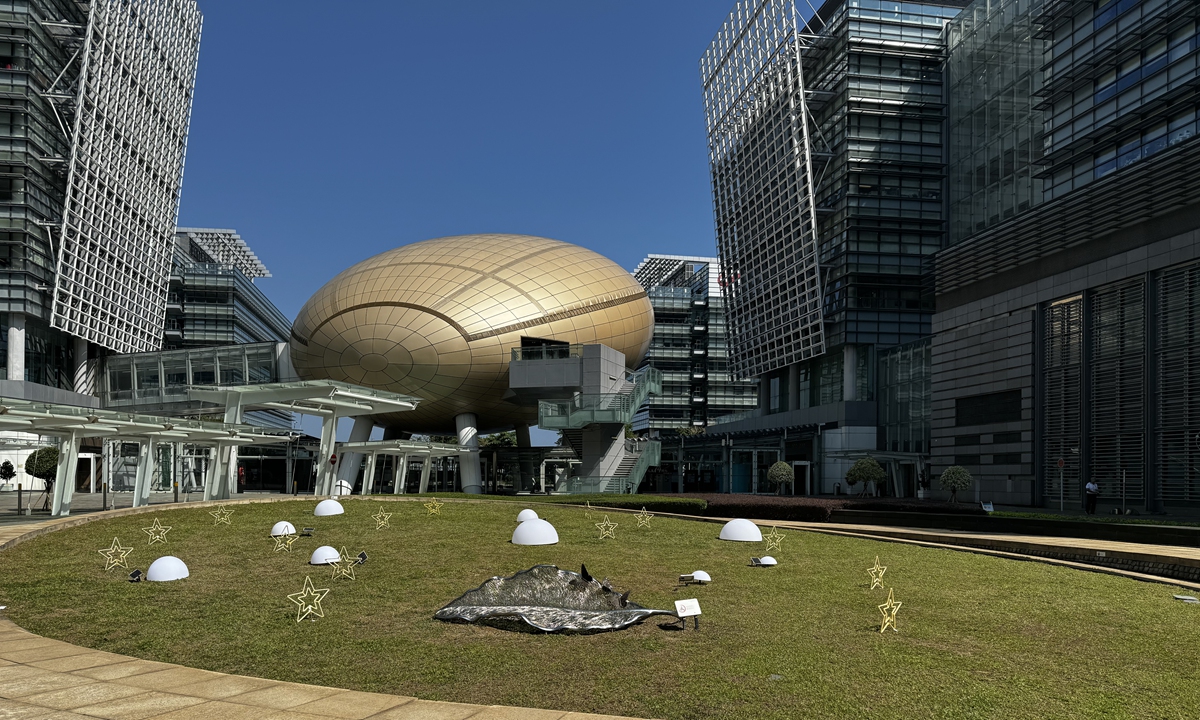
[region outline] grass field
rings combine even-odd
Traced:
[[[558,546],[520,548],[509,543],[519,505],[493,502],[449,503],[431,518],[420,503],[353,499],[341,517],[313,518],[314,500],[236,506],[231,526],[216,526],[205,509],[184,509],[103,520],[44,536],[0,553],[0,603],[17,623],[35,632],[88,647],[225,672],[444,700],[667,718],[1194,718],[1200,716],[1200,607],[1172,600],[1173,588],[1037,563],[818,534],[787,532],[776,569],[748,567],[762,546],[717,541],[717,524],[655,518],[649,529],[637,528],[633,516],[613,514],[617,540],[598,540],[599,514],[578,508],[535,506],[560,532]],[[672,608],[674,599],[698,597],[703,610],[700,631],[671,629],[658,618],[620,632],[586,635],[543,635],[439,622],[430,617],[439,607],[494,575],[507,575],[543,562],[578,571],[581,562],[646,607]],[[188,563],[192,577],[175,583],[127,583],[120,569],[105,574],[98,552],[116,537],[135,548],[130,565],[144,570],[155,557],[172,553]],[[318,543],[370,554],[356,581],[329,579],[329,570],[305,564]],[[306,574],[329,592],[323,620],[298,623],[287,594],[300,591]],[[887,589],[870,591],[867,570],[877,554],[888,568],[884,581],[901,603],[898,634],[877,632]],[[317,528],[315,537],[299,539],[291,553],[274,552],[268,528],[280,518]],[[677,575],[699,568],[712,573],[712,585],[675,590]],[[167,544],[150,546],[142,530],[156,517],[171,528]],[[377,531],[370,517],[381,506],[392,512],[390,528]]]

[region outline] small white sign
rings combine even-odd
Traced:
[[[983,511],[990,513],[994,511],[993,502],[983,502],[981,503]]]
[[[675,600],[676,612],[678,617],[683,618],[701,615],[701,610],[699,604],[698,599]]]
[[[1193,604],[1200,603],[1200,600],[1193,596],[1181,595],[1174,595],[1173,597],[1184,602]]]

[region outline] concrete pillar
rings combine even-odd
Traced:
[[[530,426],[527,424],[520,424],[515,427],[515,433],[518,448],[531,448],[531,439]]]
[[[332,495],[333,464],[329,461],[336,449],[336,428],[339,416],[335,413],[322,418],[322,428],[318,456],[315,460],[315,468],[316,474],[314,490],[314,495]]]
[[[93,378],[89,372],[88,359],[88,342],[85,338],[75,337],[73,341],[73,348],[74,392],[89,395],[95,393]]]
[[[367,461],[364,473],[362,488],[360,494],[365,496],[372,493],[378,453],[373,452],[367,455]]]
[[[25,314],[10,311],[9,316],[7,362],[7,379],[25,381]]]
[[[404,494],[406,490],[406,483],[408,459],[408,453],[399,455],[397,465],[394,470],[393,494]]]
[[[847,402],[856,401],[858,356],[858,347],[848,344],[843,347],[843,401]]]
[[[150,487],[154,469],[157,444],[153,439],[139,442],[139,452],[137,469],[135,475],[135,482],[133,502],[134,507],[145,506],[149,504]]]
[[[332,491],[332,495],[351,495],[361,463],[362,453],[352,452],[343,452],[338,460],[336,483]],[[359,416],[354,419],[348,442],[364,442],[369,440],[374,427],[374,421],[369,416]]]
[[[520,424],[515,427],[515,433],[518,450],[518,469],[523,482],[527,477],[531,482],[531,488],[536,488],[539,493],[545,493],[544,475],[539,478],[535,469],[535,462],[532,456],[530,428],[529,424]]]
[[[427,493],[432,461],[432,455],[426,455],[422,460],[422,467],[420,477],[419,488],[418,492],[422,494]]]
[[[74,432],[70,435],[60,438],[59,453],[53,496],[51,515],[56,517],[69,516],[73,496],[78,456],[81,440]]]
[[[458,433],[458,443],[461,449],[459,463],[462,489],[463,493],[482,494],[479,447],[476,416],[472,413],[463,413],[456,416],[455,420]]]

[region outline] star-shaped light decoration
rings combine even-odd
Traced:
[[[166,533],[173,528],[170,526],[162,526],[156,517],[151,526],[147,528],[142,528],[142,531],[148,534],[149,538],[149,544],[154,544],[158,542],[166,543]]]
[[[106,549],[102,549],[98,551],[106,560],[104,571],[108,571],[116,567],[128,569],[128,565],[126,561],[127,556],[133,551],[133,547],[127,547],[120,545],[119,539],[114,537],[112,545]]]
[[[894,600],[893,589],[889,587],[889,595],[886,603],[878,606],[883,616],[880,632],[883,633],[888,627],[892,628],[894,632],[898,632],[896,625],[896,614],[902,603]]]
[[[321,603],[330,589],[316,589],[310,577],[306,576],[302,592],[290,594],[286,597],[297,606],[297,623],[311,616],[324,617],[323,609]]]
[[[589,501],[585,501],[585,515],[586,515],[590,516],[592,509],[590,506],[590,499]]]
[[[290,552],[292,548],[292,544],[296,541],[297,537],[295,534],[289,534],[274,537],[275,543],[274,550],[277,552],[281,550],[286,552]]]
[[[648,513],[645,507],[642,507],[641,511],[634,515],[637,519],[637,527],[650,527],[650,520],[653,516],[653,513]]]
[[[381,505],[377,513],[370,517],[377,522],[377,530],[390,527],[389,519],[392,514],[384,511]]]
[[[764,536],[763,536],[767,543],[766,548],[767,552],[781,550],[781,545],[782,541],[786,536],[778,531],[776,527],[772,525],[771,532]]]
[[[440,509],[445,504],[434,498],[423,506],[427,509],[430,516],[435,515],[440,515]]]
[[[868,569],[872,581],[869,589],[882,588],[882,578],[888,567],[879,565],[879,559],[877,555],[874,566]]]
[[[357,557],[351,557],[343,546],[340,551],[339,558],[336,562],[332,563],[332,579],[344,578],[352,580],[356,580],[354,568],[359,562]]]
[[[222,507],[208,513],[215,518],[214,526],[222,524],[231,525],[230,519],[229,519],[234,510],[227,507]]]
[[[615,530],[618,524],[610,521],[608,516],[605,514],[603,522],[595,523],[595,524],[600,530],[600,539],[609,538],[615,539]]]

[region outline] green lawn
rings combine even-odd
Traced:
[[[34,632],[103,650],[226,672],[434,699],[666,718],[1194,718],[1200,716],[1200,607],[1172,600],[1174,588],[1048,565],[859,539],[787,531],[777,569],[751,569],[747,561],[763,547],[717,541],[717,524],[655,518],[650,529],[638,529],[632,515],[615,514],[616,540],[602,540],[583,508],[536,506],[559,529],[559,545],[518,548],[508,543],[519,505],[494,502],[447,503],[440,517],[428,517],[421,503],[353,499],[341,517],[313,518],[314,500],[236,506],[231,526],[216,526],[205,509],[183,509],[99,521],[47,535],[0,553],[0,602],[15,621]],[[439,622],[430,617],[439,607],[489,578],[548,562],[577,571],[581,562],[647,607],[673,608],[673,599],[699,597],[703,612],[700,632],[671,630],[658,618],[624,631],[591,635],[542,635]],[[106,574],[98,551],[115,537],[136,548],[129,560],[143,571],[158,555],[175,554],[189,565],[192,577],[176,583],[127,583],[120,569]],[[370,553],[356,580],[330,580],[328,571],[305,564],[317,543]],[[884,580],[901,603],[898,634],[877,632],[886,590],[869,590],[867,570],[877,554],[888,569]],[[323,620],[298,623],[287,594],[299,591],[307,574],[328,593]],[[274,552],[268,528],[280,518],[317,528],[316,537],[299,539],[292,553]],[[677,575],[699,568],[712,573],[713,585],[674,590]],[[171,527],[167,545],[148,546],[142,530],[156,517]],[[370,517],[382,505],[392,513],[391,528],[377,531]]]

